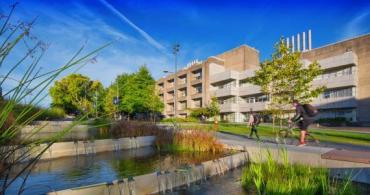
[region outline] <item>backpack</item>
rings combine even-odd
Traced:
[[[253,123],[257,125],[260,124],[261,120],[259,115],[255,114],[254,113],[253,118],[254,122]]]
[[[319,113],[317,109],[318,108],[316,108],[310,104],[304,104],[303,107],[306,113],[309,117],[314,117]]]

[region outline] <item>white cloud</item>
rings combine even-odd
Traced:
[[[166,51],[165,47],[158,42],[146,32],[139,27],[131,21],[123,14],[119,11],[113,6],[106,1],[104,0],[100,0],[101,3],[117,16],[124,22],[131,26],[133,28],[137,31],[138,31],[140,35],[141,35],[152,45],[165,54],[168,55]]]
[[[360,35],[369,31],[370,29],[370,27],[365,24],[366,20],[370,20],[370,11],[365,11],[359,14],[358,14],[347,23],[344,28],[343,34],[341,39],[345,39],[354,37]]]

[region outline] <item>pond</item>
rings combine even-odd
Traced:
[[[194,164],[222,157],[227,153],[222,154],[179,152],[175,153],[171,152],[160,152],[152,147],[145,147],[137,149],[98,153],[94,155],[83,155],[70,157],[66,157],[50,160],[44,160],[37,163],[29,177],[26,184],[26,189],[23,194],[44,194],[48,192],[105,182],[109,182],[118,179],[126,178],[129,176],[135,176],[149,173],[160,170],[172,170],[188,164]],[[7,192],[7,194],[16,194],[18,189],[21,184],[22,180],[17,180]],[[20,169],[24,165],[20,164],[15,169]]]

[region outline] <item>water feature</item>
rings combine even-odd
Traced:
[[[98,183],[115,181],[120,183],[119,187],[123,193],[123,188],[128,189],[131,194],[135,194],[135,182],[132,177],[157,171],[161,172],[163,176],[164,188],[170,192],[175,184],[176,177],[175,172],[181,172],[184,181],[187,179],[190,186],[191,171],[188,165],[193,164],[198,164],[201,162],[218,158],[227,154],[191,153],[178,153],[160,152],[151,147],[147,147],[130,150],[123,150],[99,153],[94,154],[94,142],[84,142],[85,154],[79,154],[76,149],[76,156],[59,158],[50,160],[43,160],[37,163],[29,177],[26,183],[26,189],[23,194],[43,194],[47,192],[95,184]],[[21,180],[17,180],[11,187],[6,194],[15,194],[17,189],[21,184]],[[21,164],[14,168],[20,170],[25,165]],[[122,181],[124,177],[127,182]]]

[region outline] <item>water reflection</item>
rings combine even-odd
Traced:
[[[34,168],[26,184],[26,189],[24,194],[43,194],[51,190],[59,190],[110,181],[149,173],[156,171],[160,171],[175,170],[176,168],[185,166],[189,164],[197,164],[201,162],[221,157],[226,154],[192,153],[179,153],[159,152],[151,147],[146,147],[133,150],[123,150],[86,155],[80,155],[72,157],[67,157],[51,160],[44,160],[39,162]],[[16,194],[18,188],[21,184],[21,180],[17,180],[7,194]],[[23,164],[16,166],[16,169],[22,169]],[[40,188],[40,183],[43,187]]]

